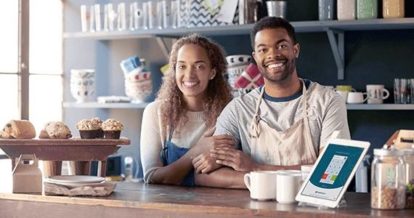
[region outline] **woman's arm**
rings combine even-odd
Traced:
[[[246,189],[246,187],[244,183],[244,175],[248,172],[244,172],[236,171],[230,168],[226,167],[222,167],[222,168],[216,170],[208,174],[195,174],[195,182],[197,186],[213,187],[226,188],[242,189]]]

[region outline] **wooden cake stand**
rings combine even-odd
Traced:
[[[67,160],[70,161],[86,161],[87,163],[81,171],[81,174],[90,174],[90,161],[100,161],[98,165],[98,176],[105,176],[106,170],[106,160],[108,156],[114,153],[119,149],[121,145],[130,145],[130,140],[126,138],[116,139],[86,139],[74,138],[72,139],[0,139],[0,147],[12,161],[12,166],[14,169],[16,158],[20,157],[21,154],[35,154],[39,160],[50,161],[54,166],[51,174],[56,175],[60,175],[61,161]]]

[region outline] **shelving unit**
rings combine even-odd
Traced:
[[[184,28],[154,29],[148,29],[129,31],[117,31],[107,32],[103,31],[99,32],[84,32],[64,33],[63,37],[66,39],[83,39],[106,40],[128,39],[135,38],[164,37],[170,37],[174,38],[191,33],[199,33],[208,36],[233,35],[238,35],[249,34],[253,27],[253,24],[248,24],[246,25],[236,25],[218,26],[206,27]],[[414,18],[402,18],[398,19],[375,19],[363,20],[341,21],[336,20],[326,21],[306,21],[290,22],[295,28],[296,32],[300,33],[317,32],[323,32],[328,30],[337,31],[354,31],[377,30],[414,29]]]
[[[414,29],[414,18],[400,18],[398,19],[374,19],[360,20],[340,21],[336,20],[326,21],[303,21],[291,22],[297,33],[326,32],[338,70],[337,75],[338,80],[344,80],[345,62],[344,46],[345,42],[344,32],[349,31],[395,30],[410,29]],[[68,32],[63,34],[64,39],[83,39],[109,41],[110,40],[134,39],[145,38],[155,38],[167,58],[169,51],[164,39],[169,38],[177,38],[184,35],[192,33],[197,33],[208,36],[239,35],[244,35],[249,34],[254,24],[248,24],[246,25],[234,25],[206,27],[184,28],[156,29],[147,29],[130,31],[94,32]],[[64,102],[63,107],[68,108],[99,108],[142,109],[149,103],[134,104],[130,103],[110,103],[104,104],[95,102],[81,103]],[[414,110],[414,104],[347,104],[347,110]]]
[[[359,31],[382,30],[414,29],[414,18],[401,18],[397,19],[371,19],[363,20],[341,21],[336,20],[326,21],[305,21],[291,22],[297,33],[326,32],[333,54],[335,62],[337,66],[337,76],[338,80],[343,80],[345,69],[345,56],[344,48],[345,40],[344,31]],[[86,32],[64,33],[64,39],[84,39],[107,40],[113,40],[137,38],[147,38],[152,37],[156,39],[163,52],[164,56],[168,57],[169,50],[163,38],[176,38],[187,34],[196,32],[208,36],[233,35],[240,35],[249,34],[254,24],[247,25],[221,26],[207,27],[164,29],[149,29],[129,31],[97,32]]]
[[[348,110],[414,110],[414,104],[348,104],[346,105]]]

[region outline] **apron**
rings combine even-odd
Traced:
[[[296,165],[313,164],[317,158],[317,153],[313,145],[309,124],[307,111],[308,111],[306,87],[302,79],[302,87],[303,85],[301,102],[303,110],[302,117],[298,120],[289,128],[283,131],[279,131],[271,127],[264,121],[260,117],[260,106],[264,92],[264,86],[262,89],[259,98],[257,102],[255,114],[250,125],[248,141],[251,149],[251,155],[254,160],[261,164],[282,165],[280,166]]]
[[[172,134],[173,136],[173,131],[170,131],[170,133],[168,139],[165,144],[164,148],[161,151],[160,157],[163,162],[164,166],[168,165],[174,162],[183,156],[189,149],[187,148],[178,147],[178,146],[171,142]],[[186,186],[191,186],[191,187],[195,186],[194,172],[193,168],[185,177],[182,182],[181,185]]]

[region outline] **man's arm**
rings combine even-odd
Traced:
[[[350,139],[350,134],[347,117],[347,111],[346,106],[343,100],[339,95],[335,93],[333,97],[329,102],[327,106],[325,114],[322,121],[322,127],[320,137],[320,142],[319,149],[323,148],[332,135],[334,131],[339,131],[337,138],[346,139]]]

